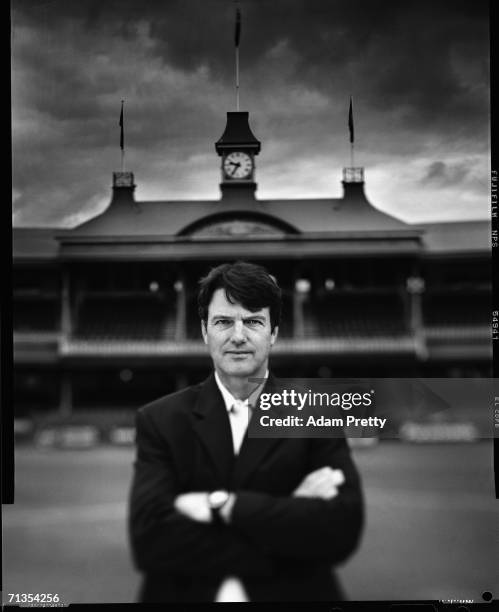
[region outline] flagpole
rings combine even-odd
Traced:
[[[121,100],[121,108],[119,126],[120,124],[120,138],[121,158],[121,172],[124,172],[125,153],[124,140],[124,100]]]
[[[348,123],[350,138],[350,168],[354,168],[354,132],[353,109],[353,98],[354,97],[350,96],[349,112]]]
[[[240,37],[241,23],[241,19],[240,8],[236,2],[235,25],[235,77],[236,109],[239,113],[239,47]]]
[[[236,76],[236,109],[239,113],[239,46],[236,46],[235,53]]]

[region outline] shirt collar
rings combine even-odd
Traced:
[[[251,393],[249,397],[244,400],[237,400],[232,394],[225,386],[222,382],[218,374],[215,369],[215,380],[218,387],[222,395],[225,405],[227,412],[230,412],[235,403],[239,401],[243,401],[247,405],[254,405],[254,401],[259,395],[262,388],[266,381],[264,381]],[[263,379],[267,379],[269,375],[269,370],[267,369]]]

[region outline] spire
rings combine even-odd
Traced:
[[[120,172],[113,172],[113,196],[112,201],[115,202],[129,201],[134,202],[134,193],[135,187],[134,180],[134,176],[132,172],[128,172],[124,170],[125,164],[125,149],[124,126],[124,100],[121,100],[121,107],[118,124],[120,129],[121,168]]]
[[[364,184],[364,167],[345,167],[343,170],[343,178],[342,183],[344,191],[344,199],[356,198],[360,198],[361,200],[365,200]]]
[[[113,172],[113,193],[112,202],[123,202],[125,201],[134,202],[134,193],[136,185],[134,183],[134,176],[132,172]]]
[[[238,148],[249,149],[255,154],[259,153],[262,144],[256,138],[252,132],[249,123],[249,113],[246,111],[233,112],[229,111],[227,114],[227,121],[225,129],[222,135],[214,145],[219,156],[223,155],[224,150]]]
[[[227,112],[227,122],[223,134],[215,144],[216,153],[221,157],[221,173],[222,181],[220,185],[223,199],[236,197],[253,198],[256,189],[255,174],[255,156],[259,153],[261,145],[252,132],[249,125],[249,112],[239,111],[239,52],[241,33],[241,11],[236,1],[234,42],[235,46],[235,69],[236,111]]]
[[[259,153],[261,145],[252,132],[249,123],[249,112],[227,112],[227,122],[223,134],[215,144],[216,151],[221,158],[221,172],[222,180],[221,185],[222,197],[253,197],[256,189],[255,174],[255,156]]]
[[[348,117],[348,122],[350,149],[350,167],[343,167],[343,178],[342,182],[344,190],[344,198],[348,198],[357,197],[361,199],[365,199],[364,188],[364,168],[359,166],[355,166],[354,161],[354,144],[355,140],[354,131],[353,104],[353,99],[350,94]]]
[[[235,24],[235,78],[236,100],[236,111],[239,111],[239,49],[241,30],[241,13],[240,9],[238,5],[236,5]]]

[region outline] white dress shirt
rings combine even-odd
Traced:
[[[215,370],[215,380],[224,400],[225,405],[228,413],[232,431],[234,450],[235,455],[237,456],[243,441],[251,415],[251,405],[254,404],[259,395],[264,383],[260,385],[244,400],[236,399],[231,393],[223,384]],[[250,602],[248,596],[241,582],[237,577],[230,576],[224,579],[217,592],[215,598],[215,602]],[[268,369],[265,374],[264,379],[268,378]]]
[[[223,384],[217,372],[215,370],[215,379],[218,387],[222,395],[229,417],[232,432],[235,456],[237,456],[246,432],[251,414],[250,408],[254,405],[263,387],[264,382],[257,386],[245,400],[236,399],[228,389]],[[268,369],[263,378],[268,379]]]

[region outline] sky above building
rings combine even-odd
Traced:
[[[373,205],[408,222],[488,219],[490,168],[488,2],[477,0],[239,0],[242,17],[240,48],[240,109],[250,111],[250,127],[263,146],[257,162],[258,199],[342,196],[342,167],[351,165],[348,125],[349,100],[352,95],[355,132],[355,165],[365,166],[366,192]],[[137,200],[219,199],[220,161],[213,146],[224,130],[227,111],[235,110],[234,30],[235,2],[229,0],[12,0],[13,225],[73,227],[103,211],[110,201],[112,171],[120,170],[119,119],[121,99],[125,99],[125,169],[135,172]]]

